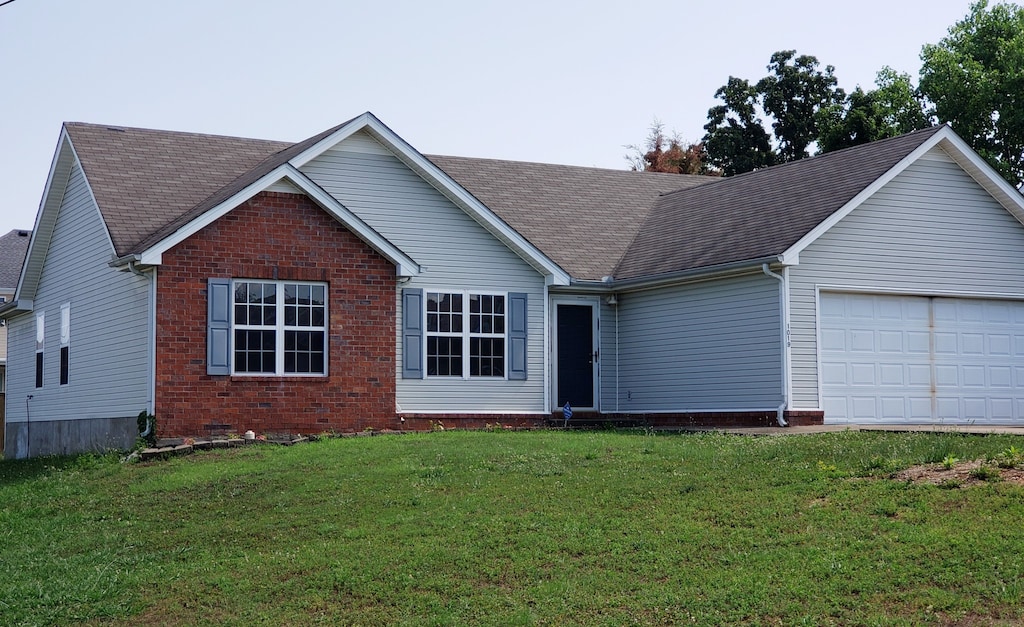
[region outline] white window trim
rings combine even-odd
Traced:
[[[508,321],[509,291],[498,291],[439,288],[423,288],[422,318],[423,322],[423,361],[425,379],[441,379],[473,381],[507,381],[509,352],[508,337]],[[428,317],[430,313],[427,309],[430,294],[458,294],[462,296],[463,310],[463,332],[429,332]],[[428,350],[430,336],[437,337],[459,337],[463,339],[462,375],[431,375],[428,372],[429,357]],[[469,307],[470,296],[501,296],[504,300],[504,333],[471,333],[469,321],[470,314]],[[499,376],[470,375],[470,341],[472,337],[489,338],[501,338],[503,342],[503,373]]]
[[[327,282],[246,278],[233,278],[231,284],[231,319],[230,332],[232,340],[230,355],[231,365],[231,376],[250,377],[324,378],[329,376],[330,349],[329,344],[329,312],[330,288]],[[247,325],[237,324],[235,320],[235,289],[239,283],[275,284],[277,295],[275,325]],[[236,364],[235,330],[270,330],[275,331],[275,373],[237,371]],[[293,373],[285,372],[285,331],[322,331],[324,336],[324,373]],[[321,286],[325,289],[324,300],[324,323],[323,327],[284,325],[284,285],[300,285]]]

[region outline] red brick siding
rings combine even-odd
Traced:
[[[163,264],[158,268],[157,315],[156,412],[159,436],[192,436],[227,432],[290,433],[396,428],[400,425],[395,412],[395,368],[396,281],[394,266],[303,195],[265,192],[241,205],[163,255]],[[328,283],[328,377],[285,377],[210,376],[206,374],[207,279],[211,277],[317,281]]]

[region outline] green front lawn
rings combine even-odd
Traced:
[[[115,457],[86,456],[0,463],[0,624],[100,623],[105,624],[606,624],[888,624],[1018,622],[1024,620],[1024,487],[989,480],[971,488],[911,484],[890,478],[892,472],[914,464],[993,457],[1022,442],[1016,437],[839,432],[807,436],[755,437],[708,434],[655,435],[633,432],[451,432],[332,440],[291,447],[251,446],[144,464],[120,464]]]

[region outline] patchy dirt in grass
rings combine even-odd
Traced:
[[[969,487],[995,481],[999,481],[1024,486],[1024,469],[1018,468],[1007,469],[984,463],[978,459],[974,461],[958,462],[948,469],[942,464],[931,464],[914,466],[894,474],[895,479],[918,484],[930,484],[957,487]]]

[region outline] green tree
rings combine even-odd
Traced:
[[[817,58],[809,55],[797,56],[794,50],[774,52],[767,67],[770,73],[753,84],[744,79],[730,77],[727,83],[716,91],[715,97],[723,102],[709,109],[703,141],[710,165],[721,169],[725,175],[732,175],[809,156],[810,149],[819,138],[822,113],[844,105],[845,93],[838,86],[833,67],[829,65],[820,71]],[[760,112],[770,119],[771,133],[759,116]]]
[[[886,66],[876,76],[876,89],[865,92],[859,86],[849,94],[843,103],[823,107],[819,114],[819,128],[818,147],[822,153],[902,134],[931,126],[932,122],[926,111],[926,106],[918,91],[913,87],[909,74],[901,74]]]
[[[724,102],[711,108],[708,113],[708,122],[704,127],[707,132],[703,141],[709,164],[721,170],[725,177],[773,165],[779,160],[771,145],[771,138],[758,115],[759,93],[747,80],[730,76],[727,83],[715,92],[715,97]]]
[[[1024,9],[1014,4],[1000,3],[990,7],[986,0],[982,0],[971,5],[969,15],[949,29],[948,35],[937,44],[924,45],[921,55],[920,91],[933,105],[932,111],[941,121],[950,123],[953,129],[1010,182],[1019,187],[1024,183]]]
[[[823,72],[818,69],[818,59],[810,55],[796,56],[796,50],[778,51],[772,55],[768,67],[770,74],[757,82],[756,89],[761,96],[763,110],[773,118],[772,127],[782,161],[793,161],[809,156],[808,148],[817,140],[819,133],[819,112],[824,108],[842,104],[845,99],[844,91],[838,88],[833,66],[827,65]]]

